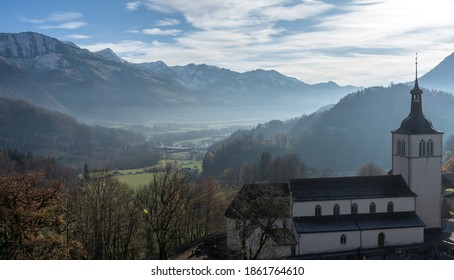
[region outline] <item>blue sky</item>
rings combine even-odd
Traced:
[[[349,84],[365,86],[387,85],[391,82],[404,82],[414,79],[414,55],[419,52],[419,73],[423,74],[433,68],[444,58],[454,52],[454,0],[439,0],[435,1],[373,0],[320,1],[302,0],[263,0],[259,1],[239,0],[78,0],[13,0],[1,0],[0,19],[0,32],[17,32],[32,31],[75,43],[84,48],[94,51],[109,47],[124,59],[133,62],[148,62],[161,60],[171,66],[192,63],[213,65],[241,72],[257,69],[273,69],[308,83],[317,83],[331,80],[343,85]]]

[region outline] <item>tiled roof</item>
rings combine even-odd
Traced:
[[[404,180],[401,175],[385,175],[381,176],[368,176],[346,177],[333,177],[323,178],[301,179],[295,179],[289,180],[289,185],[294,201],[316,201],[361,198],[392,197],[402,197],[417,196],[410,189]]]
[[[327,216],[297,217],[292,219],[298,234],[309,233],[334,232],[347,231],[366,230],[381,229],[398,228],[421,227],[425,226],[421,219],[417,216],[415,212],[395,212],[391,213],[378,213],[370,214]]]

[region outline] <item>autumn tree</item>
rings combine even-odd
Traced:
[[[66,186],[62,180],[56,180],[45,179],[43,173],[35,171],[36,172],[16,173],[0,176],[0,259],[67,259],[70,255],[70,245],[65,238],[65,198]]]

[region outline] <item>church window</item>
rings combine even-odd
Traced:
[[[426,149],[425,141],[423,140],[421,140],[419,144],[419,155],[420,157],[424,157],[425,155],[425,147]]]
[[[346,244],[347,242],[347,236],[344,234],[342,234],[340,238],[340,243],[342,244]]]
[[[340,215],[340,208],[339,204],[335,204],[333,208],[333,215]]]
[[[429,140],[427,144],[428,157],[429,156],[433,156],[433,141],[431,140]]]
[[[405,156],[406,152],[406,147],[405,140],[402,140],[401,145],[401,156]]]
[[[322,212],[322,209],[320,205],[316,205],[315,210],[315,216],[321,216]]]
[[[387,208],[387,212],[394,212],[394,205],[392,201],[391,201],[389,202],[388,203]]]
[[[406,145],[405,140],[400,140],[400,138],[397,142],[397,155],[400,156],[405,156],[406,152]]]
[[[358,205],[355,203],[354,202],[351,206],[351,214],[358,214]]]
[[[372,213],[376,213],[376,205],[373,201],[371,204],[370,202],[369,208],[369,212]]]
[[[238,230],[240,229],[241,225],[240,226],[240,221],[236,220],[238,221],[235,221],[235,229]]]
[[[421,140],[419,144],[419,156],[422,157],[426,157],[433,156],[433,142],[434,141],[430,140],[427,142],[423,140]]]

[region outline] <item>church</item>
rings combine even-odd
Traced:
[[[414,87],[410,92],[411,98],[410,114],[402,121],[400,127],[392,132],[392,169],[388,175],[378,176],[336,177],[323,178],[291,179],[286,183],[272,184],[256,184],[244,185],[225,212],[227,231],[227,245],[229,249],[240,254],[242,258],[254,258],[271,259],[322,253],[337,252],[419,244],[424,243],[424,235],[430,232],[439,232],[441,227],[442,159],[442,133],[433,128],[431,121],[423,115],[422,98],[423,91],[419,88],[416,63],[416,75]]]

